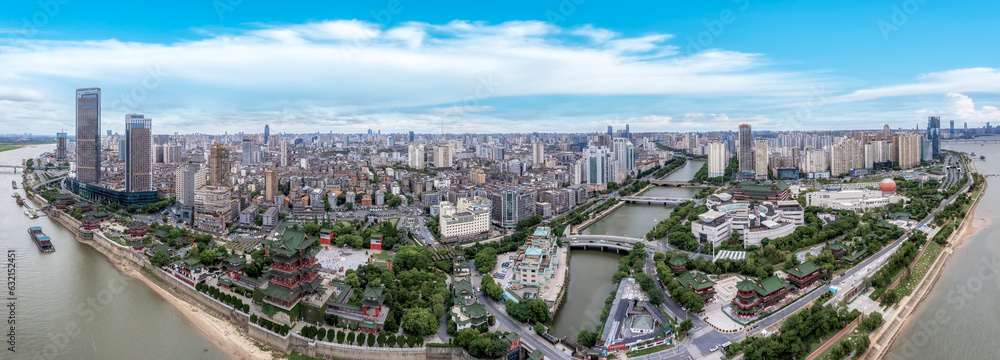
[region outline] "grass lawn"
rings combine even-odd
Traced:
[[[285,359],[296,360],[321,360],[321,358],[312,357],[300,354],[294,351],[290,354],[286,354],[284,357]]]
[[[903,279],[897,287],[901,297],[910,295],[922,278],[927,274],[935,260],[938,258],[942,250],[942,246],[933,241],[929,241],[928,247],[917,261],[917,262],[911,270],[911,275],[907,278]]]
[[[0,152],[17,149],[21,147],[22,146],[16,145],[0,144]]]

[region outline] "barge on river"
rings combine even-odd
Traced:
[[[55,250],[50,238],[42,232],[42,228],[37,226],[28,228],[28,232],[33,240],[42,252],[54,252]]]

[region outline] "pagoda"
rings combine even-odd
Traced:
[[[283,234],[280,240],[271,243],[266,249],[273,262],[270,267],[268,275],[270,278],[266,286],[262,287],[265,302],[286,311],[291,311],[303,297],[319,292],[320,285],[322,281],[318,273],[320,265],[316,259],[316,255],[320,250],[316,239],[310,237],[303,232],[296,230],[288,229]]]

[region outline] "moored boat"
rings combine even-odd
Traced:
[[[28,233],[29,233],[33,240],[42,252],[51,252],[56,251],[49,237],[43,233],[42,228],[37,226],[33,226],[28,229]]]

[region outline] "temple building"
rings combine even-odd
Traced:
[[[742,280],[736,285],[737,293],[732,302],[734,313],[740,317],[751,318],[760,314],[765,310],[777,304],[788,292],[789,285],[776,276],[772,276],[756,283],[748,279]]]
[[[338,293],[334,295],[326,302],[326,312],[337,315],[347,323],[358,325],[359,331],[373,334],[379,332],[383,327],[390,309],[384,305],[383,287],[367,287],[355,301],[351,301],[355,289],[344,284],[337,283],[332,285],[338,289]]]
[[[704,299],[706,302],[712,299],[715,294],[714,285],[717,283],[711,281],[704,273],[688,271],[675,279],[682,285],[689,288]]]
[[[796,286],[799,290],[807,287],[819,279],[821,268],[810,260],[808,260],[791,269],[786,271],[788,275],[787,279],[790,284]]]
[[[312,238],[300,231],[288,229],[282,234],[281,239],[270,244],[265,249],[273,262],[270,267],[269,281],[261,287],[265,303],[290,312],[297,306],[301,298],[319,292],[321,280],[318,273],[320,265],[315,258],[320,249],[315,238]]]

